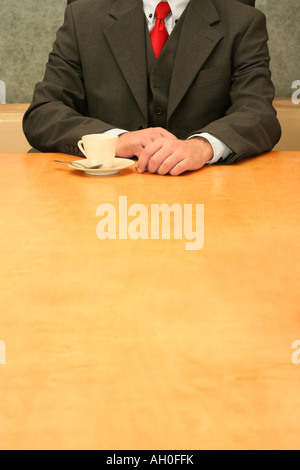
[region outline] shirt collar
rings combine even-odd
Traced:
[[[173,24],[178,20],[187,6],[190,1],[191,0],[168,0],[171,10],[173,20]],[[155,20],[155,11],[157,4],[161,1],[159,0],[143,0],[143,3],[145,15],[147,20],[149,24],[154,24]]]

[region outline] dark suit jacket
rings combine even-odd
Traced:
[[[84,134],[103,132],[116,127],[131,131],[148,127],[148,83],[145,46],[145,19],[141,0],[78,0],[67,7],[64,24],[58,32],[56,41],[47,66],[44,80],[36,85],[32,103],[24,116],[23,127],[28,140],[32,146],[42,151],[56,151],[78,155],[77,142]],[[222,140],[233,152],[225,163],[232,163],[240,159],[271,150],[280,138],[280,127],[273,107],[274,89],[270,77],[265,16],[259,11],[234,0],[190,0],[176,55],[169,92],[166,128],[180,138],[186,138],[193,133],[208,132]]]

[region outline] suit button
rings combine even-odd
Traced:
[[[155,109],[155,113],[158,117],[159,116],[162,114],[162,109],[158,107],[158,108]]]
[[[138,127],[138,130],[143,130],[144,128],[144,126],[142,125]]]

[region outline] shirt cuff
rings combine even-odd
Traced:
[[[194,134],[188,138],[201,137],[207,140],[211,145],[212,146],[214,155],[213,155],[212,159],[207,162],[208,165],[216,163],[220,160],[225,160],[232,152],[232,150],[225,144],[222,141],[208,133],[202,133],[198,134]]]
[[[117,128],[114,128],[104,132],[105,133],[107,134],[120,135],[124,133],[126,133],[129,131]]]

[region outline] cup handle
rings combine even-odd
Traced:
[[[78,143],[78,146],[81,151],[83,154],[84,155],[86,156],[83,146],[83,142],[81,139]]]

